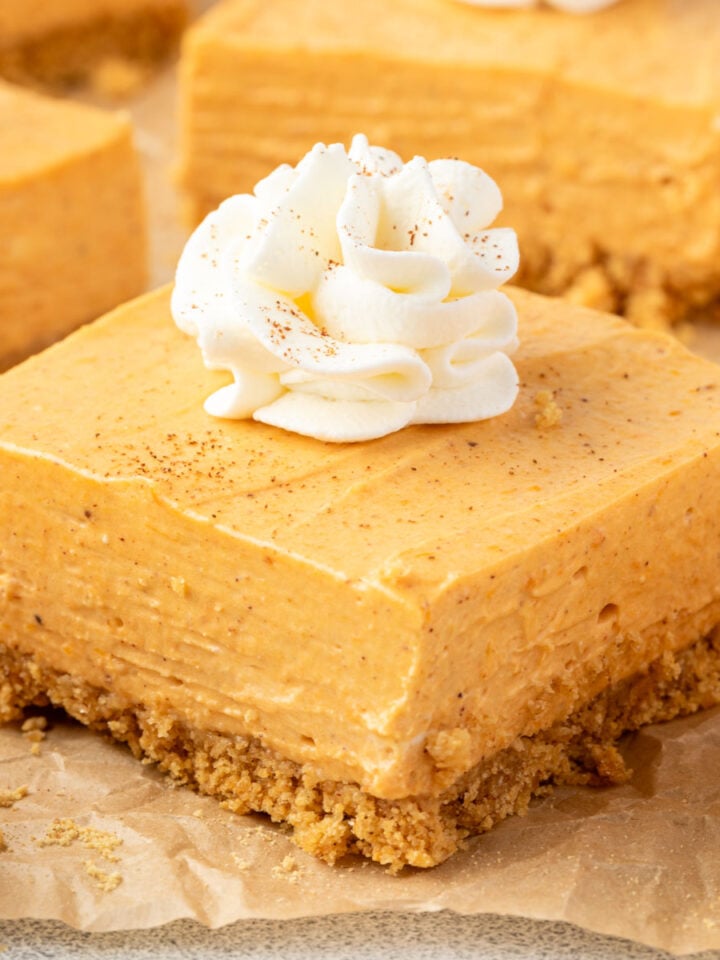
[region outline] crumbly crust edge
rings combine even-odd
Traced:
[[[89,82],[95,69],[108,58],[122,58],[129,62],[150,67],[165,59],[178,46],[178,40],[188,21],[188,11],[185,0],[174,0],[166,5],[126,14],[120,10],[116,16],[102,15],[66,28],[58,28],[13,45],[0,46],[0,76],[14,82],[53,88],[71,87]]]
[[[379,799],[361,790],[359,785],[323,779],[313,768],[279,756],[256,739],[195,729],[178,718],[141,704],[129,705],[113,694],[43,664],[40,658],[0,645],[0,723],[19,718],[26,707],[53,705],[90,727],[128,744],[137,758],[148,758],[177,781],[220,799],[225,807],[238,813],[260,812],[290,825],[294,842],[303,850],[332,864],[344,855],[360,853],[397,871],[405,866],[430,867],[442,862],[463,846],[467,837],[485,832],[509,815],[525,813],[532,798],[544,795],[560,784],[610,785],[626,781],[631,775],[616,744],[621,734],[648,724],[672,719],[720,703],[720,627],[679,653],[665,653],[640,673],[611,686],[566,719],[531,737],[518,737],[511,746],[476,765],[439,796],[417,796],[394,800]]]

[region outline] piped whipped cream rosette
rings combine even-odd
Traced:
[[[256,186],[253,194],[233,196],[211,213],[191,236],[180,259],[171,305],[177,326],[197,339],[207,368],[230,370],[234,381],[208,397],[204,409],[218,418],[248,418],[327,441],[360,441],[380,437],[411,424],[480,420],[502,414],[512,406],[518,391],[517,375],[509,356],[516,346],[517,316],[511,300],[497,288],[514,274],[519,263],[515,232],[506,228],[488,228],[502,208],[501,191],[483,171],[462,161],[413,159],[405,165],[393,152],[369,146],[365,136],[355,136],[349,152],[340,144],[315,146],[296,167],[282,165]]]
[[[465,3],[476,6],[497,8],[522,9],[546,4],[565,12],[574,13],[592,13],[613,5],[620,0],[459,0]]]

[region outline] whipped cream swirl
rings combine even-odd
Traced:
[[[615,4],[619,0],[545,0],[547,4],[562,11],[572,13],[592,13]],[[519,9],[539,6],[544,0],[462,0],[460,1],[476,6]]]
[[[295,168],[284,164],[255,186],[254,194],[231,197],[201,223],[188,242],[179,261],[171,308],[178,327],[197,339],[207,368],[229,370],[235,379],[206,399],[205,410],[221,418],[249,418],[326,441],[360,441],[380,437],[411,424],[478,420],[502,414],[512,406],[518,391],[517,374],[508,355],[516,346],[517,316],[510,299],[496,289],[518,269],[518,249],[514,230],[487,228],[502,208],[501,194],[494,181],[479,169],[461,161],[414,159],[404,165],[396,153],[369,146],[365,136],[356,136],[348,153],[341,144],[315,146]]]

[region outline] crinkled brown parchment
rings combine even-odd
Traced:
[[[0,919],[55,918],[85,930],[138,929],[188,917],[213,927],[250,917],[287,918],[353,911],[430,911],[446,908],[462,913],[496,913],[567,921],[593,931],[617,935],[682,954],[720,946],[720,709],[634,734],[623,747],[636,772],[629,785],[606,789],[565,789],[534,805],[528,817],[510,819],[438,868],[392,876],[375,864],[354,859],[333,868],[312,859],[293,846],[282,830],[260,817],[240,817],[225,811],[213,800],[174,786],[151,767],[137,762],[126,749],[69,722],[53,720],[37,756],[18,725],[0,729],[0,791],[27,786],[27,794],[0,810],[0,825],[7,847],[0,854]],[[62,846],[45,842],[56,820],[72,822],[79,837]],[[104,889],[101,878],[117,874],[121,880]],[[109,838],[94,846],[81,841],[86,836]],[[102,849],[112,849],[112,863],[104,860]]]

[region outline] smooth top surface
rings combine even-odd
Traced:
[[[248,421],[215,420],[203,411],[203,399],[229,377],[204,370],[196,344],[173,327],[165,291],[134,302],[4,376],[0,382],[1,442],[64,461],[101,479],[141,478],[180,510],[205,518],[241,538],[255,540],[351,578],[364,578],[393,589],[411,567],[416,588],[425,595],[440,588],[449,571],[475,571],[533,542],[551,539],[563,529],[717,444],[720,419],[720,372],[713,364],[693,356],[673,339],[641,332],[617,320],[513,290],[519,310],[521,346],[516,358],[522,384],[520,399],[508,414],[488,421],[450,426],[414,427],[366,444],[325,444]],[[539,388],[554,391],[563,416],[560,428],[538,430],[535,400]],[[112,356],[112,380],[108,376],[108,355]]]
[[[0,81],[0,129],[2,133],[2,148],[0,152],[0,188],[6,185],[13,186],[16,181],[56,167],[75,157],[92,153],[109,141],[128,134],[129,122],[124,116],[69,101],[43,96]]]
[[[323,0],[226,0],[210,12],[195,32],[200,43],[214,38],[252,51],[282,47],[291,50],[367,52],[390,58],[452,63],[463,68],[481,65],[570,78],[593,87],[608,88],[627,95],[697,106],[720,104],[720,71],[716,70],[720,49],[720,22],[717,0],[623,0],[617,5],[592,15],[570,15],[545,7],[523,10],[482,9],[448,0],[367,0],[361,4],[329,5]]]

